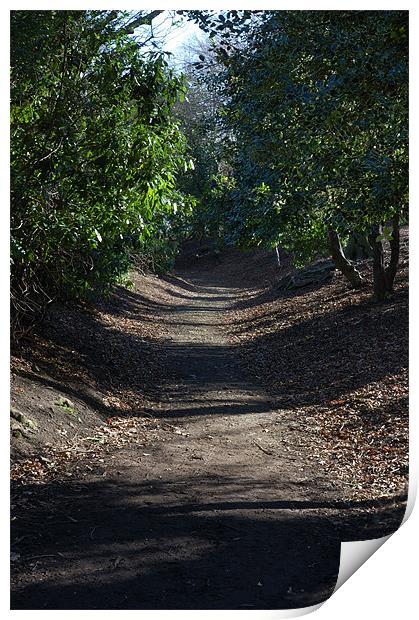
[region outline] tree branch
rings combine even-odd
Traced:
[[[164,11],[162,10],[156,10],[141,16],[128,23],[121,31],[127,34],[133,34],[136,28],[142,25],[151,25],[153,20]]]

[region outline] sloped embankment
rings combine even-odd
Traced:
[[[374,315],[360,299],[351,307],[352,296],[339,281],[277,300],[278,291],[245,287],[235,252],[219,263],[162,278],[135,276],[133,291],[117,290],[109,302],[95,308],[57,307],[14,359],[13,404],[38,423],[30,453],[18,461],[13,469],[12,506],[12,608],[17,609],[265,609],[294,608],[318,603],[331,595],[339,571],[340,541],[379,537],[395,531],[403,515],[404,488],[364,486],[359,490],[351,478],[339,478],[331,467],[328,450],[341,454],[325,435],[320,416],[346,399],[349,413],[355,395],[379,382],[383,395],[386,376],[404,370],[393,366],[396,351],[390,347],[387,365],[379,364],[377,350],[366,366],[365,375],[351,374],[353,385],[334,369],[340,356],[324,357],[346,340],[337,320],[330,324],[339,290],[342,295],[335,312],[351,332],[361,323],[368,335]],[[361,444],[372,440],[359,424],[349,437]],[[389,462],[387,452],[376,443],[377,465]],[[402,291],[385,310],[397,312],[403,300]],[[247,254],[240,266],[251,275],[252,257]],[[265,265],[270,258],[260,254],[252,264]],[[229,342],[225,317],[238,343]],[[373,411],[374,437],[378,437],[377,412]],[[275,374],[275,361],[282,356],[281,374]],[[265,332],[273,315],[270,335]],[[363,471],[356,464],[354,476]]]
[[[402,230],[400,270],[396,280],[394,296],[385,304],[375,305],[370,302],[371,289],[368,285],[358,291],[350,290],[338,271],[327,282],[286,290],[278,283],[246,293],[229,314],[227,325],[232,343],[239,346],[242,367],[248,376],[256,377],[275,399],[276,404],[303,430],[309,448],[307,453],[329,477],[337,481],[356,499],[402,495],[406,492],[408,461],[408,229]],[[367,261],[360,266],[367,283],[371,281],[371,263]]]

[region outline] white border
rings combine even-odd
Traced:
[[[379,617],[385,620],[411,618],[417,610],[416,590],[418,526],[418,509],[408,520],[359,571],[348,580],[315,614],[319,620]],[[8,533],[8,442],[9,422],[7,409],[9,388],[8,381],[8,278],[8,203],[9,187],[8,98],[9,20],[8,13],[10,9],[51,9],[56,8],[71,9],[100,9],[131,8],[130,3],[118,7],[116,2],[39,2],[6,3],[1,10],[1,65],[3,120],[1,127],[1,141],[3,157],[2,176],[3,199],[1,213],[5,223],[0,228],[0,246],[1,250],[0,275],[1,290],[5,298],[2,308],[2,325],[4,332],[4,342],[0,359],[0,375],[2,404],[2,437],[5,445],[2,451],[2,516],[3,532]],[[412,2],[403,2],[399,7],[395,1],[369,2],[303,2],[297,0],[283,4],[270,2],[262,5],[264,9],[358,10],[376,9],[410,9],[411,55],[411,143],[413,147],[411,151],[411,257],[414,267],[411,271],[411,314],[414,318],[417,310],[417,290],[418,268],[415,230],[418,224],[418,190],[415,171],[418,170],[415,143],[418,137],[417,126],[417,94],[414,89],[418,81],[417,61],[418,11]],[[157,618],[169,617],[173,620],[200,618],[238,618],[242,619],[291,617],[296,615],[285,612],[243,611],[216,612],[204,611],[108,611],[58,611],[60,618],[72,618],[76,616],[106,618]],[[417,426],[414,422],[418,402],[415,388],[417,379],[415,359],[411,355],[411,422],[410,495],[415,496],[417,487],[418,441]],[[57,611],[9,611],[8,550],[8,540],[4,540],[3,563],[1,609],[14,618],[57,618]],[[157,6],[163,9],[169,9],[177,5],[184,9],[214,8],[247,9],[255,8],[255,2],[204,3],[185,1],[174,4],[160,1]],[[413,320],[410,327],[410,339],[412,349],[417,340],[417,322]],[[140,10],[138,5],[131,10]]]

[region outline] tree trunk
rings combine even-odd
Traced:
[[[369,243],[366,235],[358,232],[353,232],[350,236],[347,244],[344,251],[347,259],[355,261],[360,260],[364,260],[372,257],[372,250]]]
[[[281,267],[281,263],[279,251],[277,244],[275,247],[277,261],[278,267]]]
[[[377,225],[372,226],[369,238],[370,243],[373,250],[373,301],[380,302],[384,301],[387,295],[387,282],[384,258],[383,243],[379,238],[382,233],[382,227]]]
[[[344,254],[340,241],[338,233],[332,229],[328,229],[328,239],[331,256],[336,266],[343,274],[354,288],[358,288],[362,286],[364,282],[362,277],[358,271],[347,259]]]
[[[388,292],[392,292],[393,289],[394,279],[397,272],[399,261],[400,246],[400,242],[399,221],[400,217],[398,213],[392,218],[392,237],[390,243],[390,248],[391,252],[389,264],[385,271],[386,281],[386,287]]]

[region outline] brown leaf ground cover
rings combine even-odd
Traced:
[[[331,476],[345,485],[355,498],[389,495],[405,491],[408,471],[408,377],[408,232],[406,228],[402,233],[401,262],[393,296],[385,304],[373,305],[370,299],[371,264],[367,261],[360,266],[368,285],[357,291],[349,289],[342,276],[336,273],[332,281],[295,290],[283,291],[275,284],[245,293],[229,314],[227,322],[232,342],[239,345],[241,363],[247,374],[257,378],[276,400],[276,404],[305,430],[309,456]]]
[[[91,470],[92,464],[99,463],[105,453],[132,442],[142,446],[145,440],[152,440],[161,429],[151,412],[159,396],[155,379],[165,373],[163,344],[169,331],[162,317],[172,286],[153,275],[144,276],[137,272],[132,272],[134,292],[122,287],[116,288],[108,300],[93,304],[58,304],[51,308],[42,324],[13,350],[11,361],[11,405],[28,417],[36,426],[36,432],[26,432],[25,428],[12,430],[12,480],[26,482],[33,480],[50,480],[61,476],[71,476]],[[69,399],[70,407],[61,406]]]
[[[304,431],[307,452],[316,463],[357,497],[399,494],[406,489],[408,465],[407,366],[408,230],[402,232],[401,264],[393,298],[383,305],[372,305],[368,286],[358,291],[351,290],[337,273],[330,282],[295,290],[282,291],[277,284],[285,274],[293,271],[289,257],[281,253],[282,269],[277,269],[276,260],[262,251],[244,254],[232,249],[224,253],[221,266],[211,261],[196,261],[188,265],[191,272],[208,271],[233,288],[239,299],[227,313],[227,328],[246,375],[257,380],[275,399],[276,406]],[[36,434],[13,432],[12,453],[12,478],[17,481],[49,479],[87,469],[80,461],[99,462],[104,453],[130,441],[145,446],[147,438],[156,438],[161,428],[154,415],[160,399],[161,376],[170,377],[164,346],[170,339],[174,302],[180,306],[197,293],[182,279],[161,278],[132,273],[134,292],[121,287],[116,289],[108,301],[93,305],[58,305],[50,311],[44,323],[12,353],[11,403],[37,424]],[[64,409],[59,405],[61,398],[70,398],[75,406],[74,412]],[[362,265],[364,276],[370,280],[371,265],[367,262]]]
[[[338,575],[341,541],[376,538],[396,531],[404,515],[407,423],[405,406],[406,334],[406,300],[405,263],[392,301],[380,307],[370,305],[367,290],[353,293],[337,278],[327,285],[284,292],[276,282],[292,265],[286,256],[279,271],[272,253],[227,251],[219,261],[200,261],[163,278],[133,274],[133,290],[116,289],[110,299],[95,306],[58,305],[52,308],[43,324],[15,350],[12,362],[12,609],[288,609],[315,604],[331,595]]]

